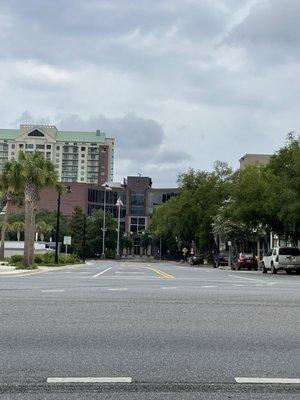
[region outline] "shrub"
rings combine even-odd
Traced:
[[[45,264],[53,264],[55,261],[55,257],[53,253],[44,253],[42,257],[42,263]]]
[[[62,264],[75,264],[80,263],[80,259],[78,257],[71,255],[68,254],[67,256],[62,254],[61,254],[59,258],[59,263]]]
[[[115,251],[111,250],[107,250],[105,254],[105,257],[109,259],[114,259],[115,257]]]
[[[34,263],[34,264],[29,265],[27,268],[21,263],[17,263],[16,265],[16,269],[29,270],[34,270],[38,268],[38,265]]]
[[[23,256],[21,255],[14,255],[10,257],[10,264],[15,265],[24,263],[23,262]]]
[[[36,264],[43,264],[43,261],[44,263],[43,255],[36,255],[34,260]]]

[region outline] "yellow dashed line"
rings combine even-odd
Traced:
[[[161,270],[148,267],[146,268],[154,272],[160,276],[166,279],[171,279],[175,277]]]

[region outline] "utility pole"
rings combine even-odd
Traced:
[[[101,229],[103,233],[102,236],[102,251],[101,258],[105,259],[105,241],[106,225],[106,202],[107,190],[112,190],[112,189],[108,184],[106,181],[102,186],[103,188],[104,186],[104,196],[103,219],[103,225]]]

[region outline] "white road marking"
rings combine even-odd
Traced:
[[[261,383],[270,384],[300,384],[300,379],[294,378],[257,378],[259,377],[253,378],[238,377],[234,380],[238,383],[246,383],[263,384]]]
[[[93,276],[91,277],[97,277],[103,274],[109,270],[113,269],[111,268],[113,267],[110,267]]]
[[[217,286],[200,286],[203,288],[215,288],[219,286]]]
[[[164,290],[169,289],[177,289],[177,287],[162,287],[160,288]]]
[[[259,282],[265,282],[261,280],[260,279],[250,278],[248,278],[239,276],[231,275],[227,275],[229,276],[241,279],[254,281]]]
[[[47,378],[47,383],[131,383],[133,378],[129,377],[54,377],[52,378]]]
[[[114,291],[125,291],[129,289],[127,288],[110,288],[107,290]]]
[[[144,273],[144,271],[116,271],[115,274],[140,274]]]
[[[44,293],[48,293],[51,292],[49,293],[54,292],[63,292],[66,290],[58,289],[50,289],[48,290],[43,290],[40,292]]]
[[[240,287],[244,287],[244,285],[240,284],[236,284],[233,286]]]

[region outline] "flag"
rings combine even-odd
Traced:
[[[120,197],[118,197],[116,204],[118,206],[123,206],[123,203]]]

